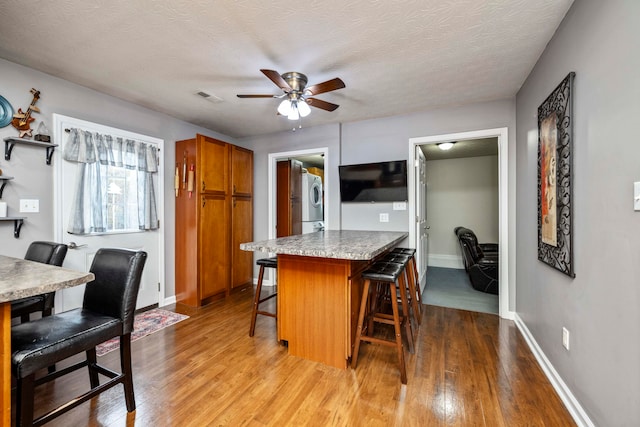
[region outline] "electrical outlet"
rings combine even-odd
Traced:
[[[564,327],[562,329],[562,343],[566,350],[568,351],[570,348],[570,333],[568,329]]]
[[[20,199],[20,212],[23,213],[38,213],[39,211],[39,200],[37,199]]]
[[[380,213],[379,216],[379,221],[382,222],[389,222],[389,214],[387,213]]]

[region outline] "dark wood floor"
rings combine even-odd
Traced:
[[[126,413],[122,388],[118,386],[62,416],[50,424],[62,426],[204,426],[208,425],[421,426],[570,426],[575,425],[512,321],[502,320],[493,315],[429,306],[425,308],[414,355],[407,354],[408,385],[401,385],[393,348],[364,343],[356,370],[341,370],[287,355],[287,348],[276,343],[275,319],[259,316],[254,338],[248,336],[252,294],[246,291],[196,311],[181,306],[168,308],[192,316],[186,320],[133,343],[134,376],[137,410],[130,414]],[[82,370],[36,389],[36,413],[41,413],[88,388],[88,375]],[[105,365],[118,368],[117,351],[99,358]]]

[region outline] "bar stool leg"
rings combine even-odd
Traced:
[[[410,299],[411,304],[417,324],[420,325],[421,323],[421,304],[418,299],[418,295],[415,287],[420,285],[416,283],[417,277],[414,273],[413,267],[409,264],[412,258],[410,260],[405,270],[406,275],[408,284]]]
[[[420,284],[417,268],[417,264],[414,256],[411,256],[409,263],[410,263],[412,267],[413,273],[415,279],[416,287],[417,298],[421,308],[422,308],[422,300]]]
[[[368,302],[368,298],[370,287],[370,280],[366,279],[364,283],[364,287],[362,297],[359,314],[357,331],[351,363],[351,367],[354,369],[356,368],[357,362],[361,341],[363,324],[366,308]]]
[[[410,353],[414,354],[414,341],[411,322],[411,319],[409,311],[409,305],[407,299],[407,291],[406,280],[405,275],[401,274],[398,279],[400,289],[400,293],[402,308],[404,316],[404,321],[406,332],[409,349]],[[392,307],[396,307],[395,308],[397,312],[397,298],[392,298]],[[396,295],[396,285],[394,282],[391,291],[392,291],[392,295]]]
[[[401,376],[401,384],[407,384],[407,378],[402,341],[402,337],[397,302],[397,298],[392,298],[391,304],[393,313],[395,335],[396,346],[398,358],[398,362]],[[396,295],[396,286],[394,282],[390,282],[391,291],[391,295]],[[413,341],[411,335],[409,335],[410,346],[413,347]],[[403,306],[406,305],[406,295],[402,297],[403,301]],[[404,319],[408,319],[407,315]],[[401,296],[403,293],[401,289]]]
[[[258,281],[254,298],[251,320],[249,335],[250,337],[254,336],[256,320],[260,299],[262,284],[264,273],[265,268],[261,265],[259,270],[259,274]]]

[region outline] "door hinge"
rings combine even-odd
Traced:
[[[158,283],[158,291],[159,293],[161,289],[161,285],[159,281]]]

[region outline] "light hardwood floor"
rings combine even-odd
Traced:
[[[570,426],[575,425],[512,321],[500,320],[498,316],[425,305],[414,356],[406,353],[408,384],[401,386],[394,348],[363,344],[356,370],[341,370],[287,355],[287,348],[277,343],[274,319],[259,315],[254,338],[248,336],[252,296],[249,290],[198,310],[178,306],[166,307],[192,317],[133,343],[133,364],[137,411],[126,413],[122,387],[118,386],[51,422],[51,426],[195,426],[240,425],[307,426]],[[36,389],[36,415],[89,388],[87,370],[81,370]],[[105,365],[119,369],[118,352],[112,352],[99,359]]]

